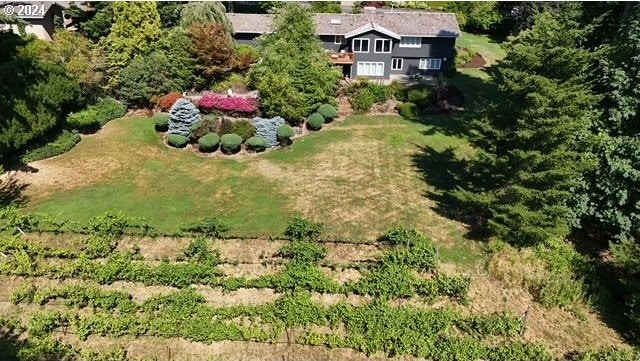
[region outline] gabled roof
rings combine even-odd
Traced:
[[[314,19],[316,23],[316,31],[318,35],[345,35],[355,33],[362,29],[376,30],[395,38],[403,36],[438,37],[459,37],[460,29],[454,14],[416,11],[400,11],[388,12],[384,10],[378,10],[374,13],[352,14],[314,14]],[[267,33],[271,31],[273,16],[269,14],[251,14],[231,13],[227,15],[236,33]]]
[[[371,31],[376,31],[386,35],[392,38],[400,39],[400,35],[397,34],[387,29],[372,22],[366,24],[343,35],[345,38],[349,38]]]

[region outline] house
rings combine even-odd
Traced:
[[[315,14],[316,30],[323,46],[327,51],[333,63],[342,67],[344,76],[352,78],[365,76],[374,79],[391,79],[414,74],[430,75],[439,73],[453,65],[455,60],[455,42],[460,33],[460,29],[454,13],[418,12],[365,8],[365,12],[360,14]],[[272,14],[236,14],[227,14],[233,26],[236,42],[254,45],[258,36],[272,31]]]
[[[4,1],[0,3],[0,13],[15,16],[23,20],[28,24],[25,28],[26,34],[32,34],[41,39],[51,41],[56,27],[55,25],[56,21],[63,23],[63,13],[65,6],[60,3],[55,2],[13,1]],[[0,24],[0,30],[6,30],[11,29],[14,33],[18,34],[19,30],[17,25]]]

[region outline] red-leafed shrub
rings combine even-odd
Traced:
[[[162,112],[168,112],[176,101],[181,98],[183,97],[181,93],[176,92],[172,92],[163,96],[159,99],[158,104]]]
[[[249,97],[230,97],[223,95],[212,93],[207,93],[200,99],[199,106],[200,110],[205,113],[214,112],[233,115],[233,114],[246,116],[255,114],[258,110],[257,99]]]

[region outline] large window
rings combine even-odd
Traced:
[[[419,69],[432,70],[437,70],[441,69],[441,59],[439,58],[423,58],[419,60]]]
[[[417,48],[421,47],[421,38],[419,37],[401,37],[400,43],[399,47],[408,47]]]
[[[365,38],[357,38],[353,39],[353,45],[352,43],[353,52],[358,53],[368,53],[369,51],[369,39]]]
[[[391,51],[391,40],[389,39],[376,39],[375,41],[375,45],[374,52],[377,53],[390,53]]]
[[[402,70],[403,68],[403,58],[392,58],[391,70]]]
[[[357,62],[357,75],[362,76],[384,76],[384,62]]]
[[[334,44],[346,44],[346,40],[344,36],[342,35],[335,35],[334,38]]]

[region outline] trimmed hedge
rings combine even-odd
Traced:
[[[186,146],[189,140],[188,137],[178,134],[169,134],[167,139],[169,144],[174,147],[178,148],[182,148]]]
[[[20,158],[23,163],[28,163],[59,155],[67,152],[73,148],[81,139],[80,135],[74,132],[70,132],[65,130],[57,136],[54,140],[38,148],[29,151]]]
[[[242,137],[236,134],[226,134],[221,137],[220,141],[222,150],[225,154],[231,154],[239,151],[242,143]]]
[[[268,144],[267,139],[261,136],[253,136],[246,141],[246,143],[249,149],[254,151],[257,152],[261,152],[263,151],[267,148]]]
[[[106,98],[97,103],[80,112],[68,114],[66,121],[68,127],[75,129],[81,132],[88,133],[94,132],[98,130],[109,121],[124,116],[127,109],[125,104],[119,102],[112,98]]]
[[[416,104],[410,102],[406,102],[399,105],[398,106],[398,112],[403,118],[408,119],[412,119],[417,117],[419,112]]]
[[[317,113],[313,113],[308,119],[307,123],[307,127],[312,130],[316,131],[321,129],[325,121],[324,117],[321,114]]]
[[[295,133],[294,129],[290,126],[286,124],[285,124],[277,128],[277,139],[282,143],[287,144],[285,143],[290,143],[291,139],[295,134]]]
[[[160,112],[156,113],[153,117],[155,124],[155,130],[159,132],[166,132],[168,129],[169,125],[170,113]]]
[[[214,133],[210,133],[198,139],[199,149],[200,151],[205,152],[211,152],[216,150],[218,146],[220,141],[220,137],[216,134]]]
[[[329,104],[321,104],[317,110],[317,114],[318,113],[323,116],[326,122],[329,122],[333,120],[338,117],[338,113],[334,106],[333,106]]]

